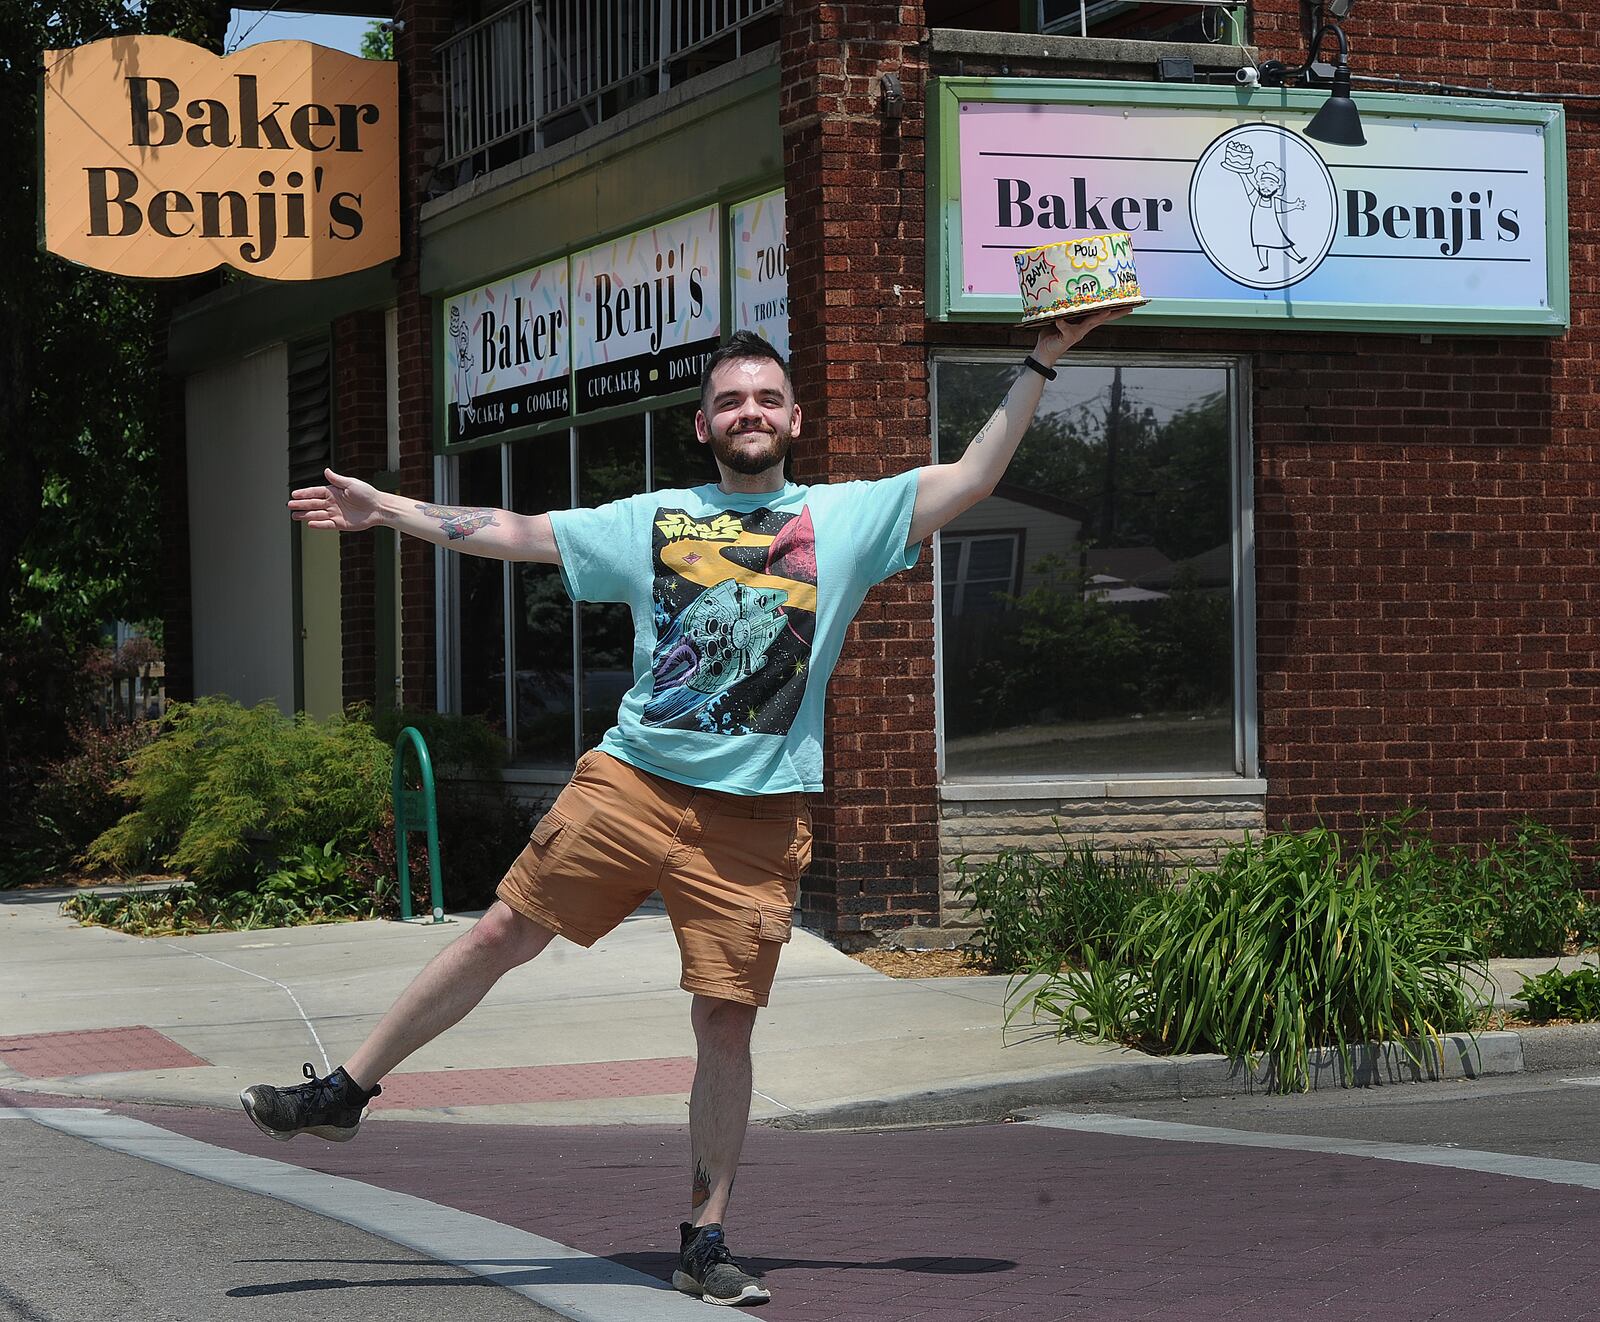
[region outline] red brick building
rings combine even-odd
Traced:
[[[1062,202],[1067,220],[1105,220],[1121,184],[1151,306],[1074,353],[1003,488],[869,598],[832,682],[828,769],[802,917],[842,941],[960,918],[949,891],[956,856],[1089,834],[1197,855],[1246,831],[1327,823],[1341,829],[1408,805],[1444,840],[1481,841],[1528,813],[1595,849],[1599,765],[1594,350],[1596,140],[1591,49],[1600,5],[1539,3],[1513,11],[1360,0],[1343,24],[1372,155],[1304,145],[1303,128],[1326,94],[1235,89],[1236,70],[1306,62],[1314,12],[1290,0],[1203,4],[984,4],[727,0],[714,11],[650,2],[595,17],[579,4],[511,5],[468,24],[444,3],[400,4],[395,15],[403,110],[403,254],[396,266],[306,288],[232,286],[179,312],[170,359],[186,380],[191,485],[198,439],[241,388],[286,396],[282,441],[256,436],[294,475],[326,460],[439,501],[554,508],[702,479],[688,382],[596,397],[595,273],[626,283],[635,240],[665,248],[701,234],[719,313],[684,336],[781,325],[809,426],[792,463],[804,482],[879,476],[953,455],[1000,397],[1031,338],[980,281],[951,285],[983,256],[956,232],[980,202],[956,140],[967,104],[1042,106],[1071,149],[1013,151],[1072,179],[1089,181]],[[545,796],[608,723],[629,658],[622,608],[568,607],[550,571],[484,564],[375,538],[339,542],[337,567],[295,532],[291,630],[268,625],[280,682],[236,679],[208,648],[196,570],[195,664],[170,661],[169,688],[236,689],[309,707],[389,700],[482,714],[507,734],[515,785]],[[1331,212],[1319,272],[1248,284],[1174,237],[1187,204],[1198,236],[1203,137],[1220,114],[1229,133],[1267,123],[1327,161]],[[534,271],[561,273],[570,357],[473,377],[486,310],[520,290],[534,307]],[[489,395],[516,386],[569,391],[550,417],[496,420]],[[1088,163],[1163,114],[1171,151],[1121,158],[1115,177]],[[1313,236],[1313,166],[1291,163],[1288,187],[1311,199],[1281,230]],[[1362,78],[1495,86],[1529,99],[1361,82]],[[1000,222],[1023,216],[1019,185],[1001,182]],[[1401,125],[1446,155],[1408,156]],[[1406,180],[1395,211],[1372,178]],[[177,600],[167,638],[181,639],[190,603]],[[189,530],[192,563],[207,560],[205,535]],[[1016,248],[1052,237],[1019,225]]]

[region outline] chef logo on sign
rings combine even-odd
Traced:
[[[1214,266],[1239,284],[1263,290],[1287,288],[1310,275],[1330,252],[1336,234],[1337,194],[1329,169],[1305,138],[1273,125],[1258,122],[1233,129],[1216,138],[1200,156],[1190,180],[1190,215],[1198,241]]]

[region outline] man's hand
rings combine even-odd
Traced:
[[[1040,332],[1033,356],[1046,367],[1051,367],[1071,348],[1098,327],[1128,314],[1135,309],[1124,306],[1100,311],[1079,319],[1059,318],[1045,326]]]
[[[312,528],[350,532],[364,530],[382,522],[380,503],[381,494],[371,485],[358,479],[341,476],[326,468],[324,474],[328,485],[294,490],[287,505],[294,520],[306,523]]]

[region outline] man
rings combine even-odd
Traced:
[[[659,888],[679,942],[698,1056],[689,1109],[693,1170],[690,1220],[681,1224],[676,1287],[719,1304],[764,1303],[770,1293],[732,1260],[722,1230],[748,1120],[751,1094],[750,1039],[758,1008],[766,1003],[812,842],[806,796],[822,789],[821,738],[825,689],[851,619],[871,586],[916,562],[923,539],[992,492],[1029,424],[1057,358],[1115,311],[1045,328],[1015,385],[960,458],[879,481],[802,487],[785,480],[785,459],[803,421],[782,357],[760,337],[742,331],[711,355],[703,375],[696,436],[713,450],[720,484],[637,495],[599,508],[534,514],[418,503],[328,471],[326,486],[294,491],[291,516],[316,528],[351,532],[383,525],[471,555],[557,565],[574,600],[627,602],[633,609],[637,657],[649,657],[599,748],[588,752],[506,876],[485,916],[426,966],[348,1061],[326,1078],[287,1089],[255,1084],[240,1095],[251,1120],[272,1137],[352,1138],[381,1078],[472,1009],[506,971],[537,956],[556,935],[590,946]]]

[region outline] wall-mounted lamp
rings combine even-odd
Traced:
[[[1327,21],[1325,14],[1330,12],[1337,17],[1346,17],[1354,0],[1334,0],[1329,4],[1316,6],[1316,23],[1307,60],[1304,64],[1291,66],[1275,60],[1265,61],[1251,69],[1240,69],[1235,77],[1244,86],[1285,87],[1303,80],[1307,86],[1320,86],[1331,81],[1330,98],[1318,111],[1304,131],[1307,137],[1339,146],[1362,146],[1366,144],[1358,109],[1351,97],[1351,73],[1348,65],[1349,43],[1338,22]],[[1319,60],[1323,40],[1331,35],[1338,41],[1337,62],[1331,65]]]
[[[903,116],[905,108],[905,97],[902,85],[897,75],[891,71],[882,74],[880,79],[881,101],[881,111],[884,117],[891,120],[899,120]]]
[[[1339,52],[1332,79],[1332,88],[1329,98],[1304,131],[1308,137],[1334,145],[1349,146],[1362,146],[1366,144],[1358,109],[1351,97],[1351,75],[1348,63],[1348,41],[1338,23],[1328,23],[1319,29],[1313,41],[1308,64],[1315,66],[1319,48],[1324,35],[1331,32],[1338,38]]]

